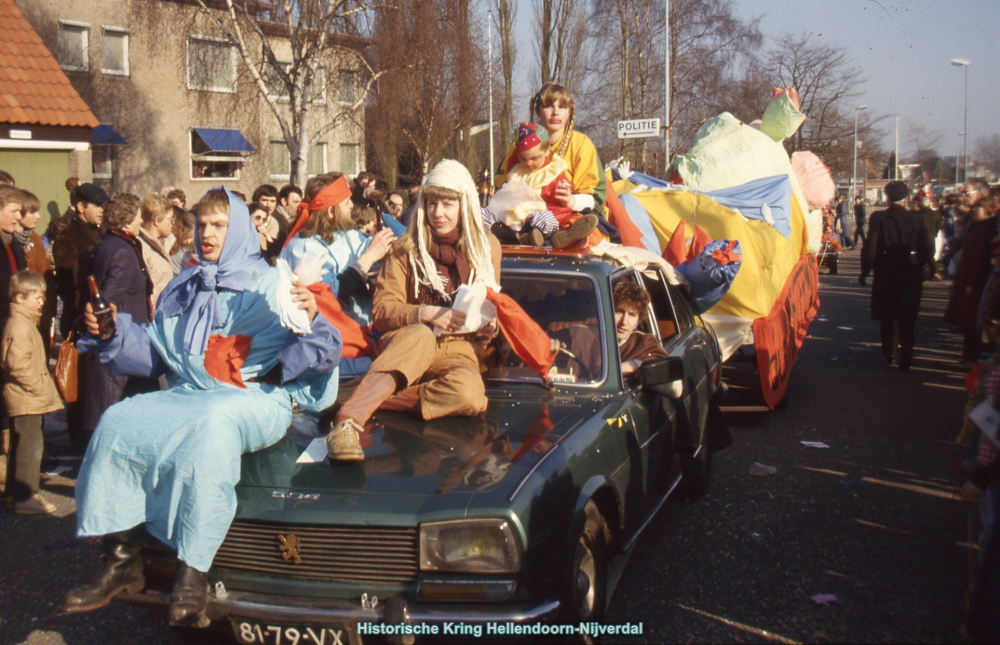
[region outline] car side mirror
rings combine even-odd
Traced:
[[[679,398],[683,393],[684,364],[680,357],[668,357],[653,359],[643,362],[638,371],[639,381],[642,387],[663,396],[670,398]]]

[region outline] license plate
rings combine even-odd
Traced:
[[[353,625],[328,627],[312,626],[289,626],[260,623],[232,618],[231,623],[237,640],[242,643],[257,645],[361,645],[361,640]]]

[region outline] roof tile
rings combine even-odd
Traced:
[[[0,123],[96,127],[99,122],[73,87],[54,57],[12,0],[0,0],[0,24],[4,24],[4,38],[0,45],[0,84],[3,90],[0,94]]]

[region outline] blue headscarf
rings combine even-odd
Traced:
[[[215,289],[220,287],[236,291],[243,291],[249,288],[255,280],[269,269],[267,262],[262,258],[258,234],[250,218],[247,206],[229,190],[222,186],[229,200],[229,219],[226,237],[218,262],[206,262],[202,256],[200,234],[200,227],[196,226],[195,244],[201,261],[199,265],[187,267],[170,282],[160,297],[157,311],[167,317],[179,315],[193,309],[184,331],[183,347],[193,355],[205,352],[212,330],[224,324]]]

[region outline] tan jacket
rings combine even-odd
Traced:
[[[384,259],[382,268],[376,281],[376,288],[373,301],[373,326],[383,334],[419,322],[418,315],[419,306],[414,291],[414,278],[408,258],[409,254],[401,248],[394,248]],[[501,251],[500,243],[492,234],[488,234],[492,261],[497,281],[500,277]]]
[[[42,339],[37,326],[40,318],[40,313],[34,312],[21,304],[11,303],[11,314],[0,342],[0,361],[5,377],[4,395],[9,416],[37,415],[61,409],[63,405],[53,379],[48,370]]]
[[[151,299],[154,309],[160,294],[174,276],[173,264],[167,252],[161,245],[160,241],[152,236],[144,229],[140,229],[139,238],[141,242],[144,262],[153,284]]]

